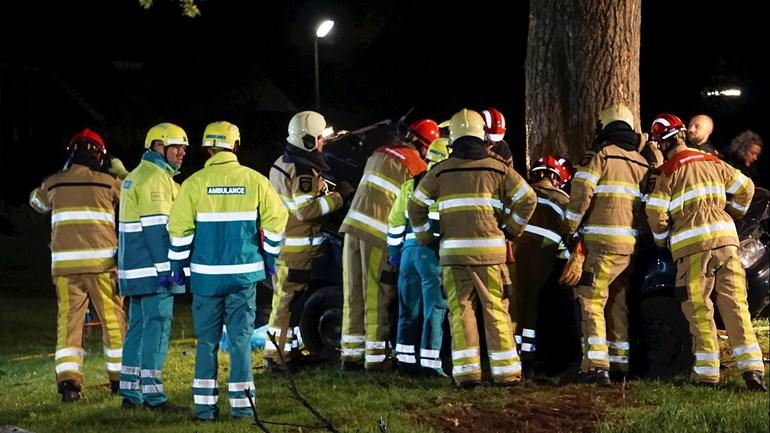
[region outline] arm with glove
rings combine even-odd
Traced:
[[[398,196],[394,202],[388,217],[387,247],[388,249],[388,263],[392,266],[399,266],[400,262],[401,252],[407,227],[409,223],[406,213],[406,207],[414,187],[414,179],[408,179],[402,186]]]
[[[571,236],[564,239],[568,251],[570,251],[570,257],[563,269],[562,273],[559,279],[559,283],[567,286],[574,287],[579,283],[582,273],[586,252],[583,240],[573,236]]]
[[[261,185],[259,192],[259,210],[258,208],[260,228],[263,236],[261,248],[264,253],[265,267],[268,278],[275,274],[275,261],[279,255],[284,233],[288,219],[288,211],[287,211],[274,187],[265,178],[265,183]]]

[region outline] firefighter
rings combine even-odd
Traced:
[[[406,374],[423,374],[433,376],[444,376],[440,354],[443,337],[443,324],[447,308],[446,300],[442,292],[440,277],[440,267],[436,248],[420,245],[417,241],[408,220],[407,203],[413,192],[415,183],[419,183],[425,172],[405,181],[390,213],[388,220],[388,244],[389,264],[399,267],[398,288],[398,325],[396,350],[399,372]],[[439,137],[432,142],[424,156],[429,168],[448,157],[449,151],[447,144],[448,139]],[[438,237],[438,212],[432,207],[429,216],[434,227],[431,231]]]
[[[368,370],[388,369],[390,330],[389,308],[396,297],[396,278],[395,268],[387,262],[387,220],[392,205],[400,191],[403,182],[426,170],[426,164],[421,158],[430,143],[439,136],[438,126],[434,120],[422,119],[411,123],[402,143],[395,145],[385,145],[377,148],[367,160],[362,177],[347,214],[339,231],[345,234],[343,246],[343,290],[344,298],[341,342],[343,370],[354,370],[364,367]]]
[[[167,354],[173,313],[174,295],[184,293],[186,287],[174,283],[171,278],[171,266],[168,258],[169,238],[167,228],[168,216],[180,186],[172,179],[179,172],[189,140],[183,128],[170,123],[161,123],[149,129],[144,144],[145,152],[137,168],[133,170],[123,182],[120,204],[118,267],[118,280],[120,293],[129,303],[129,321],[125,339],[125,353],[121,370],[120,392],[123,409],[133,409],[142,404],[149,409],[172,412],[186,411],[168,402],[161,376]]]
[[[682,310],[690,325],[695,359],[691,376],[694,382],[714,386],[720,381],[720,351],[713,314],[712,292],[716,292],[716,304],[727,330],[729,341],[739,369],[743,370],[743,377],[749,390],[766,392],[762,354],[751,323],[747,304],[745,274],[738,257],[739,240],[732,217],[739,218],[745,214],[751,202],[754,191],[753,182],[743,174],[709,153],[688,149],[685,140],[685,126],[678,117],[666,113],[656,116],[651,128],[652,139],[658,142],[668,161],[660,167],[654,189],[646,205],[646,214],[656,242],[660,247],[669,247],[677,266],[676,287],[682,303]]]
[[[569,201],[569,196],[561,189],[561,185],[569,181],[569,171],[558,159],[550,154],[538,159],[530,172],[530,183],[537,196],[537,206],[517,244],[512,275],[513,285],[509,309],[516,341],[519,346],[525,377],[531,374],[536,348],[535,343],[539,293],[549,279],[560,248],[563,232],[563,223],[565,209]]]
[[[463,388],[477,386],[481,380],[481,363],[480,340],[476,322],[476,309],[481,309],[492,378],[495,384],[507,386],[517,384],[521,378],[521,366],[514,342],[504,285],[510,282],[505,262],[506,234],[514,239],[521,234],[535,208],[536,198],[534,191],[513,169],[497,158],[490,156],[485,139],[484,122],[479,113],[463,108],[450,119],[450,143],[453,149],[450,157],[437,165],[423,177],[410,199],[408,209],[410,223],[419,242],[425,246],[434,241],[429,222],[429,207],[436,202],[441,223],[441,238],[439,248],[440,263],[443,268],[443,282],[449,304],[452,339],[453,379],[457,386]]]
[[[236,154],[241,143],[238,127],[224,120],[209,124],[205,129],[202,146],[209,156],[204,167],[184,181],[172,207],[168,225],[171,242],[169,252],[172,268],[172,279],[179,283],[185,280],[188,270],[183,269],[189,264],[190,287],[193,294],[193,323],[197,340],[193,392],[196,419],[213,421],[218,415],[217,351],[223,325],[227,326],[230,349],[230,371],[227,392],[233,418],[247,417],[252,414],[247,393],[254,396],[252,373],[250,339],[254,329],[256,284],[273,273],[288,215],[275,190],[267,178],[255,171],[239,164]]]
[[[123,302],[116,289],[116,260],[117,242],[115,226],[115,213],[119,200],[121,180],[103,171],[106,148],[102,137],[93,130],[86,128],[73,136],[68,145],[69,158],[65,169],[46,178],[41,186],[32,191],[29,202],[32,208],[41,213],[51,212],[51,268],[58,301],[57,338],[55,357],[55,368],[58,391],[65,403],[82,399],[81,386],[83,379],[83,326],[89,299],[101,320],[105,360],[112,393],[118,393],[122,353],[122,347],[126,324]]]
[[[579,383],[610,384],[609,370],[621,377],[628,373],[630,349],[626,298],[640,217],[636,209],[641,206],[642,189],[651,164],[639,153],[642,137],[633,130],[634,118],[627,106],[616,104],[601,110],[596,136],[590,150],[586,152],[572,182],[570,200],[565,214],[564,225],[565,239],[569,243],[580,226],[586,252],[585,259],[575,293],[581,315],[583,357],[580,370],[575,380]]]
[[[276,340],[283,351],[284,359],[288,364],[298,352],[298,328],[290,326],[299,320],[291,316],[291,306],[296,294],[307,289],[310,281],[313,261],[324,253],[322,246],[325,239],[321,231],[321,221],[324,216],[342,207],[344,200],[351,196],[354,190],[350,184],[344,181],[337,184],[336,192],[330,192],[321,172],[330,170],[321,154],[325,143],[324,132],[326,121],[322,115],[313,111],[303,111],[294,115],[289,122],[287,142],[284,154],[275,161],[270,172],[270,179],[289,213],[285,236],[273,279],[273,293],[272,310],[268,325],[268,332],[274,335]],[[268,339],[265,343],[264,357],[266,370],[270,372],[279,372],[285,370],[274,344]]]
[[[493,107],[480,112],[484,120],[485,126],[486,139],[492,152],[500,157],[512,166],[512,154],[509,146],[504,139],[506,128],[506,121],[504,115],[498,110]]]

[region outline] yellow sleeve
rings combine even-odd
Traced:
[[[564,223],[568,234],[572,234],[576,231],[591,203],[592,197],[603,172],[605,160],[602,153],[596,153],[589,151],[584,158],[586,164],[579,167],[573,179],[570,195],[570,200],[566,210]]]
[[[426,245],[432,242],[434,239],[429,218],[429,208],[435,201],[438,195],[438,180],[436,176],[436,170],[430,170],[423,178],[414,190],[414,192],[408,202],[407,209],[410,223],[417,239],[421,244]]]

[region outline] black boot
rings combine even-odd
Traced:
[[[148,405],[145,401],[144,407],[149,410],[153,411],[169,413],[176,414],[181,414],[188,413],[190,409],[178,406],[173,404],[168,401],[165,401],[159,405],[153,406]]]
[[[579,372],[574,379],[574,383],[583,384],[596,384],[602,386],[609,386],[611,382],[608,370],[600,368],[596,368],[588,371],[589,372]]]
[[[743,373],[743,378],[746,384],[749,391],[762,392],[768,392],[767,384],[765,384],[762,372],[758,371],[747,371]]]
[[[62,395],[62,401],[66,403],[72,402],[83,399],[83,396],[81,392],[81,387],[73,381],[68,380],[60,383],[58,392]]]
[[[119,394],[120,386],[120,381],[116,380],[111,380],[110,383],[110,390],[112,395],[117,395]]]

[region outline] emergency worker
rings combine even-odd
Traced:
[[[184,268],[189,264],[190,285],[193,296],[193,322],[197,341],[193,392],[196,419],[211,420],[218,416],[217,351],[224,323],[230,344],[230,370],[227,392],[233,418],[252,416],[247,392],[254,397],[254,386],[252,374],[250,339],[254,329],[256,302],[256,284],[273,273],[288,215],[275,190],[267,178],[255,171],[239,164],[236,154],[240,144],[240,130],[228,121],[211,122],[205,129],[202,146],[209,156],[204,167],[184,181],[173,204],[169,220],[170,252],[173,281],[182,282],[188,271]]]
[[[686,148],[685,127],[679,118],[671,114],[664,113],[657,116],[651,127],[652,139],[658,142],[667,159],[666,163],[660,167],[654,190],[646,204],[646,211],[655,241],[660,247],[669,247],[677,266],[676,289],[682,301],[682,310],[689,323],[693,342],[694,363],[691,378],[696,384],[717,385],[720,379],[720,350],[713,316],[714,306],[711,298],[712,292],[716,291],[716,304],[727,330],[729,341],[739,369],[743,371],[743,378],[749,390],[766,392],[762,354],[753,329],[747,305],[745,273],[738,257],[739,240],[732,217],[739,218],[746,214],[754,193],[754,183],[742,173],[710,154]]]
[[[506,128],[506,121],[504,115],[500,111],[495,108],[490,108],[480,112],[484,120],[486,139],[492,152],[500,157],[512,166],[512,153],[508,144],[504,139]]]
[[[112,392],[118,393],[123,345],[126,323],[122,297],[116,293],[116,262],[117,242],[115,226],[115,212],[119,202],[120,180],[104,171],[104,159],[107,152],[102,136],[87,128],[73,135],[67,148],[69,156],[65,169],[46,178],[41,186],[32,191],[29,202],[33,209],[41,213],[51,212],[51,266],[53,281],[56,287],[58,308],[55,368],[58,391],[65,403],[82,399],[83,365],[83,325],[89,300],[101,321],[105,361]]]
[[[531,373],[536,350],[535,343],[539,293],[550,277],[562,241],[564,212],[570,197],[559,187],[569,180],[570,176],[566,167],[555,156],[547,155],[537,160],[530,172],[530,184],[537,196],[537,205],[534,212],[517,243],[514,265],[512,271],[513,289],[510,301],[510,314],[516,341],[519,346],[525,376]]]
[[[129,321],[125,339],[123,363],[121,370],[120,392],[123,409],[133,409],[141,405],[154,410],[177,412],[185,410],[170,403],[164,390],[161,375],[167,354],[173,313],[174,295],[185,292],[185,287],[172,281],[168,252],[170,244],[167,225],[173,201],[180,187],[173,179],[181,167],[188,143],[187,135],[183,129],[171,123],[161,123],[149,129],[144,144],[145,151],[138,166],[124,180],[121,192],[120,209],[118,264],[118,280],[120,293],[129,303]]]
[[[344,201],[355,192],[351,185],[344,181],[339,183],[335,192],[331,192],[321,173],[330,169],[322,157],[325,140],[324,133],[326,122],[322,115],[313,111],[303,111],[294,115],[289,122],[287,142],[284,153],[274,163],[270,172],[270,179],[289,213],[283,244],[276,266],[276,273],[273,277],[273,302],[267,331],[274,335],[283,352],[285,361],[289,363],[298,351],[298,327],[290,326],[298,322],[298,318],[291,317],[291,305],[297,293],[307,289],[310,281],[313,261],[323,254],[324,235],[321,231],[321,223],[324,216],[342,207]],[[264,356],[266,369],[271,372],[279,372],[285,370],[274,344],[268,339],[265,344]]]
[[[634,120],[632,113],[625,105],[614,104],[601,111],[596,136],[590,150],[586,152],[572,182],[570,198],[564,220],[565,238],[568,244],[579,228],[587,251],[575,292],[581,316],[583,360],[575,382],[610,385],[610,368],[620,376],[627,374],[629,366],[630,345],[628,331],[628,313],[626,299],[638,227],[642,224],[637,210],[641,205],[642,187],[651,166],[640,153],[642,137],[633,130]]]
[[[396,297],[396,269],[387,262],[387,245],[388,215],[404,181],[426,170],[426,164],[422,158],[430,143],[439,136],[438,126],[434,120],[422,119],[411,123],[401,144],[385,145],[377,148],[367,160],[362,177],[348,212],[339,231],[345,234],[343,249],[343,290],[344,296],[341,344],[343,370],[352,370],[364,367],[368,370],[380,370],[389,368],[389,357],[390,325],[389,310]]]
[[[711,141],[710,137],[713,131],[714,125],[713,119],[709,116],[705,114],[697,114],[690,119],[686,132],[686,142],[689,147],[705,152],[709,153],[715,156],[721,156],[719,152]]]
[[[439,260],[436,247],[419,245],[408,219],[407,204],[413,192],[415,183],[419,183],[425,173],[424,172],[405,182],[390,212],[388,220],[388,251],[390,264],[399,267],[398,288],[398,325],[396,351],[399,372],[406,374],[423,373],[430,376],[444,376],[440,354],[443,337],[443,324],[447,309],[447,304],[441,288]],[[429,169],[437,163],[447,158],[449,154],[448,139],[439,137],[433,141],[424,155]],[[431,220],[432,232],[437,237],[439,221],[437,209],[434,204],[429,215]],[[434,246],[439,245],[436,237]]]
[[[450,143],[453,152],[448,159],[438,164],[423,177],[410,199],[408,209],[410,223],[419,242],[425,246],[434,241],[428,216],[430,206],[436,203],[441,223],[441,238],[439,246],[440,263],[443,268],[443,282],[449,306],[452,335],[453,378],[456,385],[463,388],[476,386],[482,381],[480,340],[476,322],[476,310],[481,308],[492,380],[496,384],[510,387],[521,380],[521,366],[514,342],[504,285],[509,284],[510,280],[505,263],[506,235],[516,239],[523,231],[536,206],[536,194],[520,175],[499,159],[490,155],[485,140],[484,121],[479,113],[463,108],[450,119]]]

